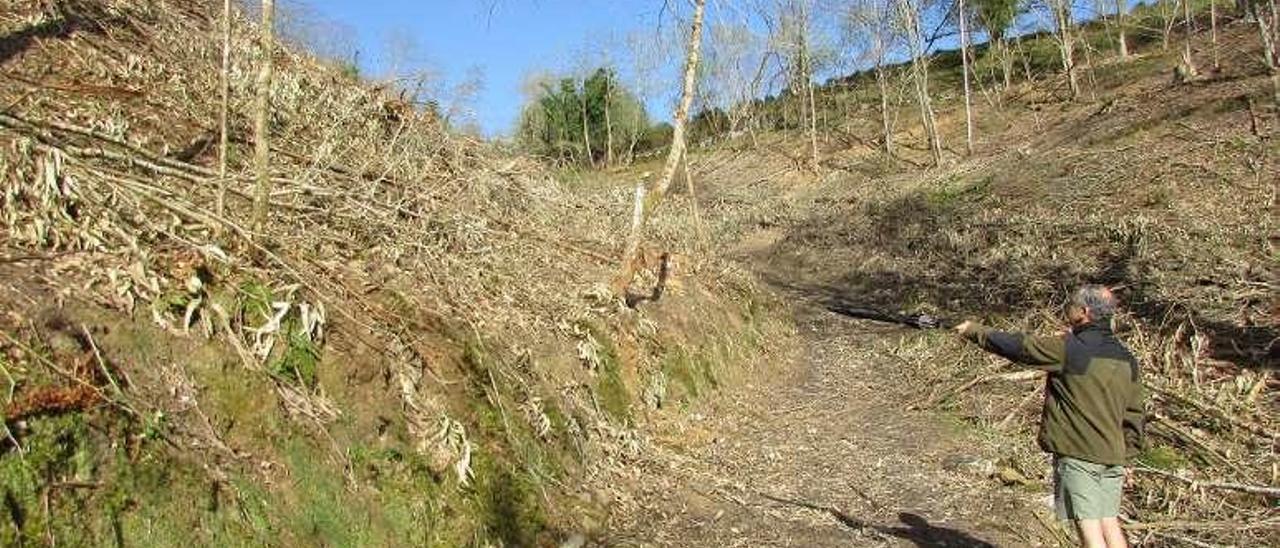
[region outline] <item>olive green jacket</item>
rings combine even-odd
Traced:
[[[1027,367],[1047,371],[1044,408],[1039,436],[1040,447],[1047,452],[1100,464],[1124,465],[1138,453],[1143,443],[1144,397],[1137,360],[1115,337],[1110,327],[1095,323],[1075,328],[1065,335],[1037,337],[998,331],[979,325],[967,329],[964,335],[987,350]]]

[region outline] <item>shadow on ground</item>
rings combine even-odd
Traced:
[[[855,531],[872,531],[881,535],[899,538],[913,543],[919,548],[995,548],[995,545],[960,530],[932,525],[923,517],[915,513],[903,512],[898,514],[900,525],[888,525],[866,522],[851,516],[833,507],[816,505],[812,503],[761,494],[763,498],[776,502],[830,514],[846,527]]]

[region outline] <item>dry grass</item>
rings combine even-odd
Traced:
[[[1243,545],[1276,543],[1277,435],[1280,431],[1280,383],[1275,370],[1280,349],[1275,211],[1280,158],[1274,152],[1276,113],[1264,105],[1269,83],[1250,59],[1258,48],[1252,28],[1236,26],[1223,36],[1224,71],[1215,78],[1180,87],[1168,85],[1158,51],[1128,63],[1111,63],[1098,67],[1098,100],[1075,105],[1047,101],[1053,82],[1025,84],[1000,111],[979,107],[978,120],[1000,120],[984,130],[974,158],[954,158],[943,168],[917,172],[909,162],[884,160],[866,145],[830,141],[826,172],[816,181],[795,170],[785,154],[770,152],[796,145],[783,136],[764,136],[758,153],[745,155],[729,142],[694,162],[708,184],[705,210],[722,249],[761,264],[761,276],[801,297],[882,308],[984,318],[1003,328],[1048,332],[1060,329],[1059,307],[1069,288],[1087,281],[1115,286],[1128,309],[1120,327],[1123,339],[1141,356],[1150,397],[1150,448],[1139,462],[1137,484],[1125,505],[1134,533],[1148,543],[1202,542]],[[907,405],[952,410],[989,437],[989,447],[1025,475],[1046,481],[1044,460],[1031,443],[1040,399],[1038,384],[1006,377],[1003,364],[946,338],[916,337],[884,342],[879,351],[900,357],[914,386],[930,387]],[[925,152],[906,127],[900,138],[908,158]],[[949,143],[963,138],[962,127],[943,117]],[[789,175],[756,179],[756,175],[780,171]],[[856,132],[874,133],[874,123]]]
[[[32,268],[56,263],[59,276],[42,282],[77,301],[90,302],[153,322],[175,336],[220,339],[248,374],[270,383],[283,410],[323,439],[366,410],[343,382],[381,370],[416,448],[437,475],[453,476],[463,486],[475,479],[478,453],[492,450],[489,460],[526,458],[517,433],[529,429],[551,452],[572,446],[589,469],[605,469],[616,456],[636,449],[635,425],[603,414],[594,394],[604,374],[566,357],[586,339],[575,326],[596,323],[626,346],[621,381],[633,388],[649,381],[664,346],[699,335],[658,331],[647,313],[627,310],[603,288],[626,224],[631,186],[585,184],[570,188],[540,166],[451,133],[436,119],[386,85],[374,86],[292,50],[273,51],[277,73],[271,94],[272,171],[271,220],[261,235],[248,232],[252,187],[248,109],[253,89],[253,28],[243,17],[234,22],[229,177],[217,177],[217,87],[220,62],[216,8],[205,2],[82,0],[52,3],[22,0],[0,15],[0,107],[0,179],[3,185],[0,260]],[[669,295],[726,304],[752,292],[749,277],[727,265],[699,257],[681,263]],[[133,386],[129,390],[171,401],[203,448],[228,448],[199,410],[180,367],[156,379],[175,386]],[[691,258],[696,245],[679,199],[655,218],[654,246]],[[228,189],[225,215],[213,211],[219,186]],[[332,457],[350,473],[348,457],[336,449]]]

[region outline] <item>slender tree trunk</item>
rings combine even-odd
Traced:
[[[702,243],[704,247],[709,246],[709,237],[705,225],[701,216],[698,201],[695,185],[692,175],[691,168],[688,159],[687,151],[682,157],[686,183],[689,192],[695,228],[699,239]]]
[[[893,156],[893,137],[889,109],[887,77],[881,59],[877,59],[876,70],[877,83],[879,88],[881,117],[882,125],[883,149],[884,153],[889,156]]]
[[[1212,57],[1212,66],[1215,71],[1220,69],[1217,31],[1216,0],[1210,0],[1209,5],[1210,9],[1211,31]]]
[[[932,109],[931,100],[928,89],[928,68],[925,54],[921,49],[921,30],[915,8],[908,0],[898,0],[898,5],[903,23],[908,35],[907,39],[910,44],[910,54],[912,58],[912,70],[920,113],[931,153],[932,160],[934,165],[940,165],[942,149],[940,137],[937,132],[935,115]]]
[[[222,62],[220,78],[220,96],[221,100],[219,122],[219,180],[216,199],[215,211],[218,217],[222,218],[225,214],[225,199],[227,183],[228,121],[228,115],[230,95],[230,82],[231,24],[232,13],[231,6],[231,0],[224,0],[223,5],[222,38],[223,43],[222,54]]]
[[[1064,71],[1068,79],[1071,100],[1078,100],[1080,92],[1074,58],[1074,38],[1072,34],[1072,27],[1071,5],[1069,0],[1053,0],[1053,7],[1058,28],[1058,38],[1060,49],[1060,53]]]
[[[808,95],[809,125],[810,147],[811,156],[810,160],[811,166],[811,170],[816,173],[819,171],[819,153],[818,148],[815,93],[811,75],[806,68],[806,84]]]
[[[272,79],[272,67],[274,43],[273,29],[274,19],[274,0],[262,0],[262,14],[260,43],[261,65],[257,80],[255,108],[255,151],[256,187],[253,220],[253,231],[259,233],[264,229],[267,221],[271,181],[269,170],[269,129],[268,125]]]
[[[1184,14],[1185,32],[1184,49],[1183,58],[1190,75],[1194,75],[1196,71],[1193,63],[1191,43],[1194,27],[1190,9],[1190,0],[1182,0]]]
[[[1129,55],[1127,43],[1127,35],[1126,31],[1127,19],[1127,0],[1116,0],[1116,19],[1118,55],[1122,60],[1127,59]]]
[[[685,150],[685,125],[694,95],[699,59],[706,0],[695,0],[695,8],[684,74],[681,100],[673,116],[673,133],[671,146],[660,179],[656,181],[653,190],[641,200],[637,200],[633,219],[637,219],[628,238],[619,272],[612,283],[615,294],[624,295],[634,276],[638,266],[638,257],[646,223],[669,189]]]
[[[1025,81],[1029,82],[1033,80],[1033,76],[1029,59],[1024,46],[1022,36],[1017,36],[1015,43],[1018,50],[1019,57],[1023,65]]]
[[[605,108],[604,108],[606,128],[606,156],[605,163],[606,167],[611,167],[614,161],[613,154],[614,144],[610,112],[612,88],[611,76],[606,74]]]
[[[1280,16],[1277,12],[1276,0],[1269,0],[1269,13],[1265,12],[1261,0],[1256,0],[1248,3],[1249,13],[1255,20],[1259,31],[1266,63],[1268,67],[1273,88],[1273,98],[1277,107],[1280,108],[1280,50],[1278,50],[1280,39],[1280,29],[1276,29],[1280,21]]]
[[[962,72],[966,122],[966,155],[973,155],[973,143],[974,135],[971,99],[969,55],[969,39],[967,25],[967,18],[964,0],[958,0],[958,15],[961,45]]]
[[[799,9],[798,18],[801,74],[804,79],[807,96],[808,118],[808,127],[810,146],[810,168],[816,174],[819,169],[819,161],[817,131],[817,119],[815,95],[813,81],[813,72],[809,52],[808,19],[809,13],[807,4],[809,0],[802,0],[798,3]]]
[[[595,167],[595,162],[590,139],[587,105],[586,100],[586,86],[584,81],[582,97],[580,101],[582,126],[583,132],[583,138],[585,149],[585,158],[588,166]]]
[[[996,46],[1000,60],[1003,79],[1003,86],[1002,90],[1006,90],[1010,88],[1012,84],[1013,61],[1011,52],[1006,38],[1002,34],[996,42]]]

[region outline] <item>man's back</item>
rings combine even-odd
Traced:
[[[1048,371],[1046,398],[1039,437],[1040,447],[1049,452],[1100,464],[1121,465],[1139,449],[1142,415],[1142,394],[1137,360],[1116,338],[1109,327],[1100,323],[1089,323],[1075,328],[1067,334],[1047,337],[1031,337],[1015,333],[1002,332],[975,325],[966,335],[986,349],[1023,365]]]

